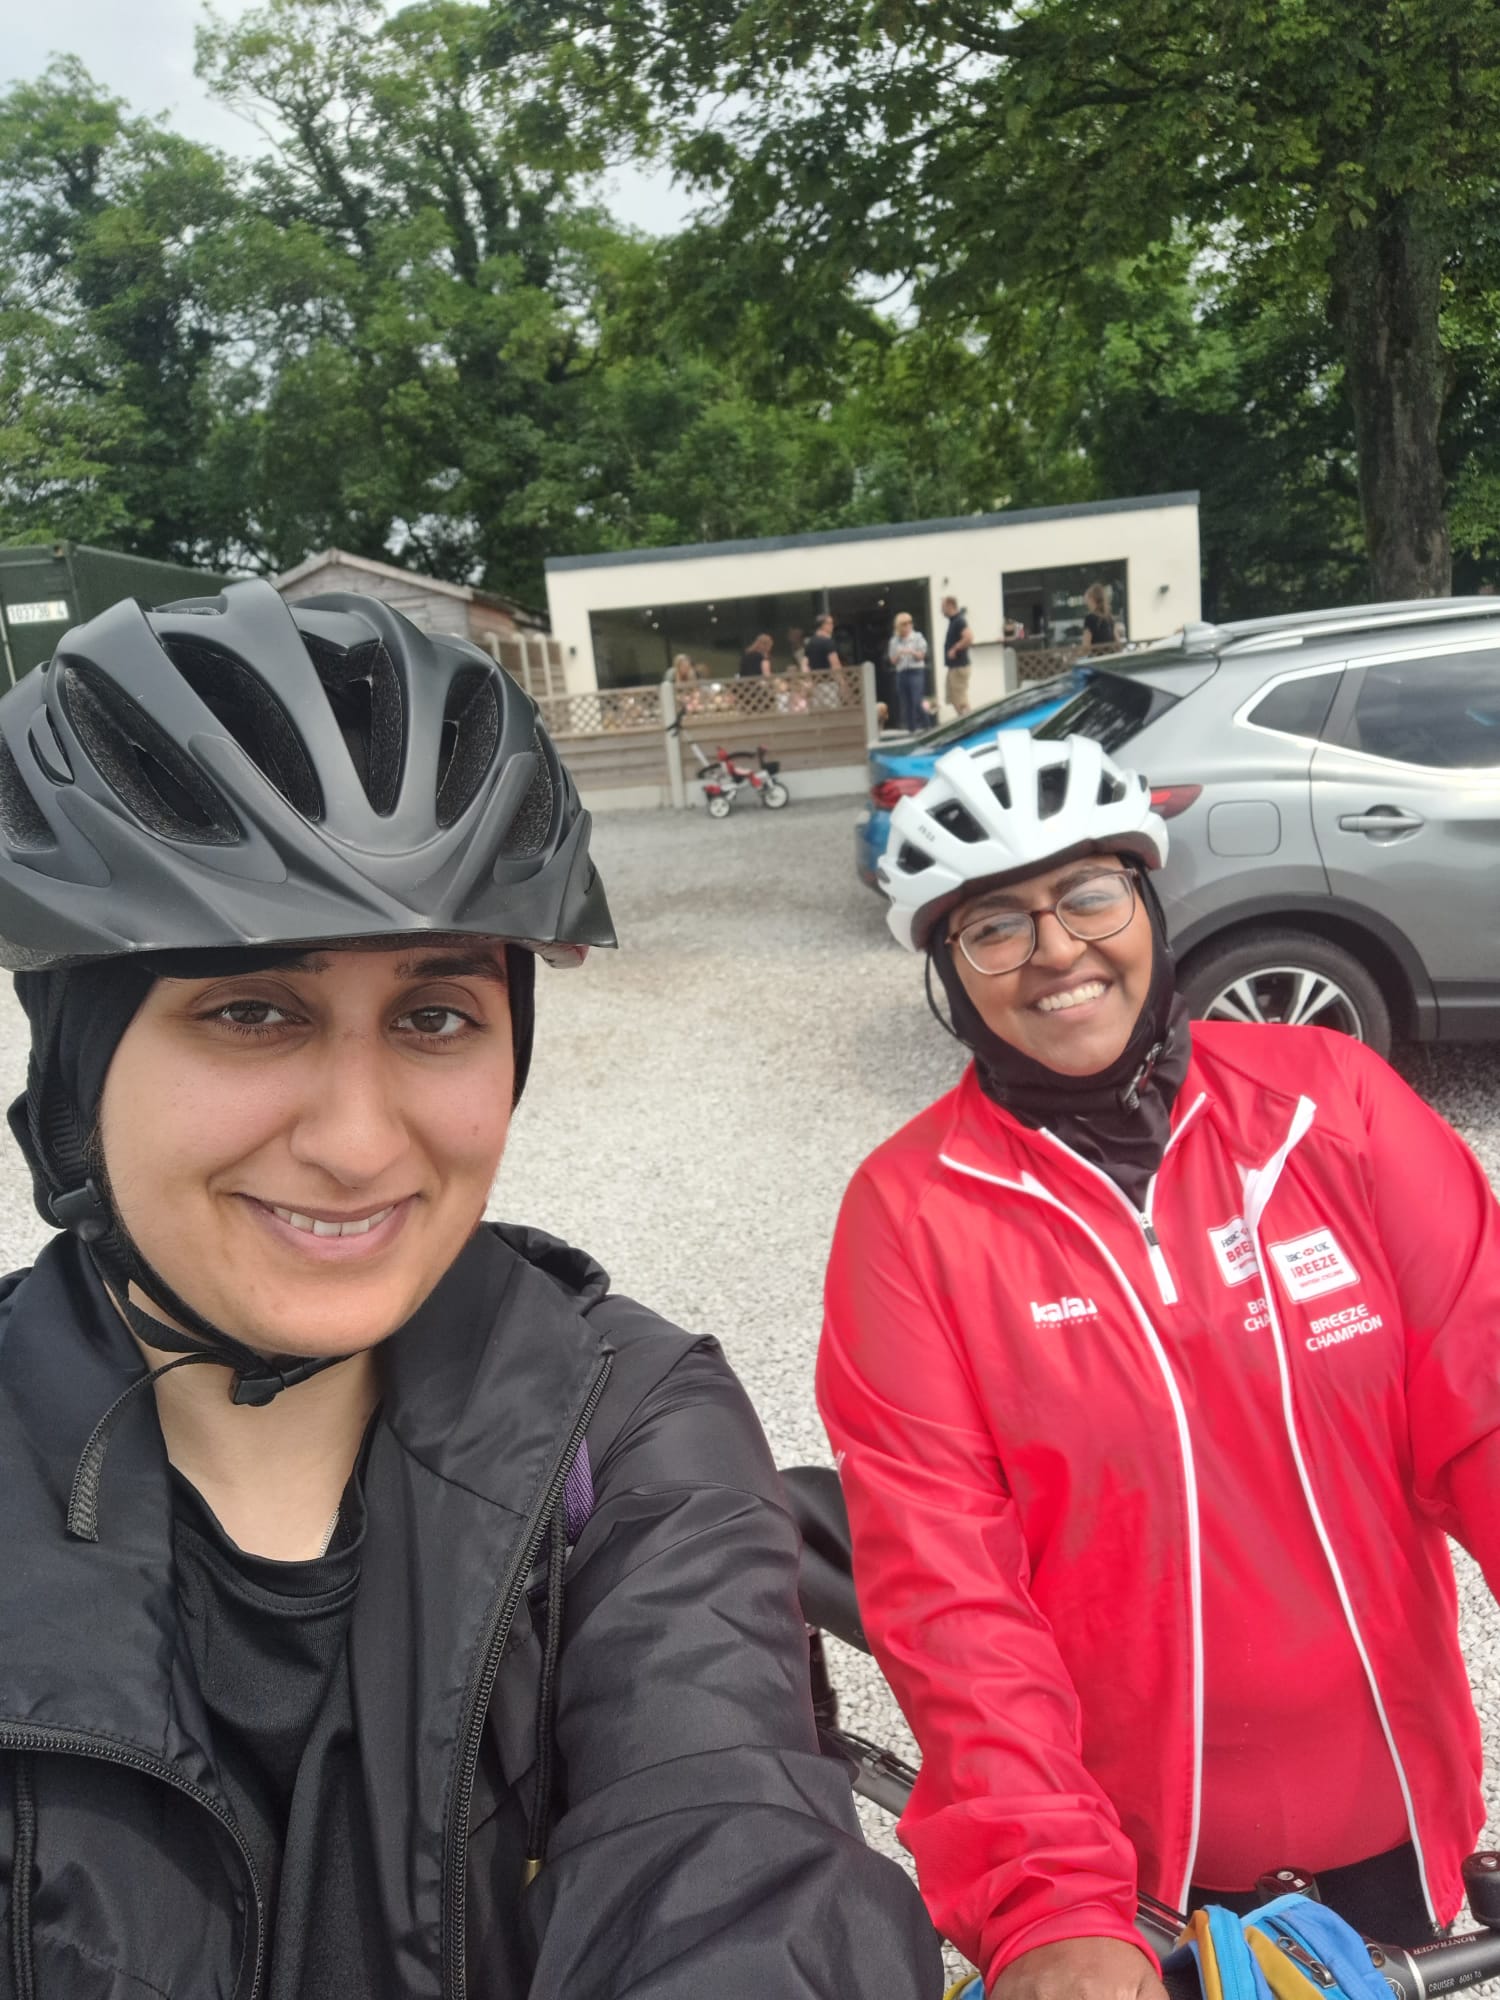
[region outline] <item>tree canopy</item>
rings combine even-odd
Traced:
[[[1363,594],[1371,574],[1423,589],[1445,581],[1449,527],[1465,580],[1500,557],[1500,366],[1489,131],[1495,129],[1493,20],[1453,0],[1300,0],[1299,6],[1154,0],[1129,13],[1096,0],[1036,0],[1011,11],[942,0],[523,0],[421,0],[388,18],[377,0],[266,0],[230,24],[209,15],[198,45],[202,77],[269,135],[262,157],[237,163],[123,107],[70,58],[0,97],[0,229],[13,252],[0,273],[0,538],[76,536],[171,559],[276,570],[327,544],[535,599],[545,555],[846,526],[1192,487],[1201,490],[1206,609],[1222,616]],[[669,239],[623,229],[600,205],[600,175],[613,158],[653,147],[701,190],[700,214]]]
[[[492,53],[581,40],[616,84],[621,127],[638,119],[642,92],[661,108],[693,93],[714,115],[658,124],[677,166],[722,202],[729,241],[777,240],[803,285],[864,272],[906,284],[921,314],[981,322],[1018,287],[1038,291],[1068,308],[1095,273],[1167,245],[1185,231],[1203,241],[1246,298],[1310,297],[1326,326],[1352,433],[1365,539],[1375,582],[1395,595],[1449,587],[1444,420],[1456,356],[1446,337],[1484,291],[1471,246],[1500,184],[1500,10],[1449,0],[1057,0],[989,7],[974,0],[749,0],[492,0]],[[1463,488],[1471,515],[1481,483],[1471,472]]]

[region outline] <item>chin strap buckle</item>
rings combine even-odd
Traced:
[[[88,1244],[98,1242],[108,1235],[113,1225],[113,1218],[104,1196],[93,1179],[89,1178],[82,1187],[49,1196],[48,1206],[58,1226]]]
[[[284,1390],[308,1379],[345,1357],[328,1357],[287,1358],[265,1362],[258,1370],[235,1373],[231,1390],[231,1401],[239,1406],[266,1407]]]
[[[1165,1039],[1154,1045],[1147,1053],[1139,1069],[1120,1093],[1121,1106],[1128,1112],[1133,1113],[1139,1110],[1141,1093],[1149,1081],[1167,1045]]]

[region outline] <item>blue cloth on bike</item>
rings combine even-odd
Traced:
[[[1196,1965],[1204,2000],[1390,2000],[1386,1982],[1372,1963],[1365,1942],[1347,1922],[1330,1909],[1299,1894],[1282,1896],[1241,1918],[1213,1904],[1194,1913],[1176,1950],[1162,1963],[1165,1975]]]

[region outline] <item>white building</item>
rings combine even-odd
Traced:
[[[773,670],[790,666],[790,655],[823,610],[833,612],[841,655],[883,664],[894,615],[909,610],[936,657],[945,628],[939,605],[951,593],[966,611],[976,639],[972,699],[991,699],[1006,687],[1006,625],[1025,627],[1022,648],[1070,645],[1081,633],[1084,589],[1097,580],[1111,586],[1114,614],[1134,640],[1162,636],[1201,616],[1197,493],[1177,493],[906,524],[548,560],[546,567],[551,623],[569,693],[657,682],[680,651],[724,678],[734,674],[743,648],[760,631],[774,636]]]

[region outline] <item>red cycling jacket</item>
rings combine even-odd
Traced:
[[[1461,1903],[1460,1867],[1483,1821],[1478,1730],[1456,1633],[1456,1594],[1444,1531],[1460,1539],[1500,1585],[1500,1212],[1478,1163],[1452,1130],[1361,1044],[1316,1030],[1198,1024],[1168,1147],[1142,1216],[1104,1175],[1047,1134],[1026,1129],[983,1095],[974,1073],[870,1156],[847,1190],[831,1257],[817,1393],[849,1503],[864,1626],[922,1749],[922,1772],[901,1827],[934,1922],[992,1979],[1023,1950],[1082,1934],[1131,1940],[1137,1885],[1180,1908],[1193,1874],[1202,1801],[1204,1642],[1198,1480],[1205,1453],[1234,1453],[1235,1435],[1206,1435],[1172,1358],[1185,1340],[1211,1339],[1227,1367],[1247,1340],[1273,1343],[1276,1400],[1315,1535],[1295,1538],[1326,1570],[1368,1681],[1436,1921],[1449,1921]],[[1271,1564],[1283,1560],[1273,1523],[1246,1519]]]

